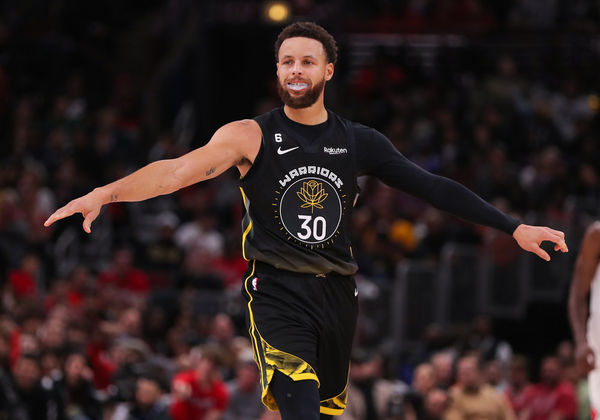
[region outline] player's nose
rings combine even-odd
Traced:
[[[297,75],[302,74],[302,70],[300,62],[296,61],[293,66],[292,69],[292,74]]]

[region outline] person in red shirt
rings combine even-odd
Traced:
[[[41,274],[41,264],[38,256],[32,253],[27,253],[22,259],[20,266],[10,271],[8,275],[8,279],[13,297],[17,300],[21,300],[29,298],[35,298],[38,294],[38,279]]]
[[[150,287],[148,275],[143,271],[135,267],[133,261],[133,254],[132,250],[126,247],[121,247],[115,250],[112,263],[110,267],[99,274],[98,281],[101,286],[110,285],[122,290],[127,290],[136,293],[145,293],[149,291]]]
[[[542,360],[540,376],[541,382],[534,385],[522,414],[522,418],[529,420],[575,420],[577,413],[577,402],[575,389],[572,384],[566,381],[562,380],[561,366],[558,358],[554,356],[548,356]]]
[[[199,360],[196,361],[194,369],[181,372],[174,377],[172,383],[172,389],[173,401],[171,405],[169,414],[173,420],[218,420],[229,404],[229,395],[225,384],[219,376],[220,355],[217,348],[213,346],[204,346],[199,353]]]
[[[510,365],[509,378],[508,377],[509,384],[504,393],[511,405],[516,415],[519,416],[522,411],[526,408],[534,388],[529,379],[529,364],[525,356],[517,355],[511,359]]]

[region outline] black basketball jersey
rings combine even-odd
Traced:
[[[281,269],[306,273],[327,273],[332,271],[345,275],[355,274],[357,265],[352,255],[350,236],[351,211],[357,194],[356,168],[353,133],[350,122],[329,111],[326,131],[317,138],[304,138],[285,115],[281,107],[255,118],[262,131],[262,143],[258,154],[251,168],[241,181],[241,189],[246,212],[243,218],[243,236],[242,241],[243,257],[248,260],[255,259]]]

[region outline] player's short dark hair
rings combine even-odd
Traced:
[[[331,34],[321,26],[312,22],[295,22],[285,27],[279,34],[275,43],[275,57],[277,62],[279,50],[284,40],[295,37],[304,37],[314,39],[320,42],[323,46],[327,58],[327,62],[335,64],[337,62],[338,50],[337,43]]]

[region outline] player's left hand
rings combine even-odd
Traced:
[[[544,241],[549,241],[555,243],[554,251],[568,252],[568,248],[565,241],[565,236],[563,232],[546,227],[521,224],[515,230],[512,235],[522,249],[532,252],[548,262],[551,259],[547,252],[540,247],[540,244]]]

